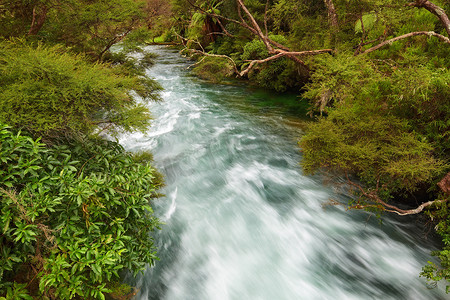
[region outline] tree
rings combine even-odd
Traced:
[[[272,39],[269,34],[267,27],[267,13],[268,3],[267,1],[264,22],[265,31],[264,32],[252,14],[242,0],[236,0],[238,16],[238,20],[230,18],[220,15],[213,11],[208,11],[190,2],[194,7],[198,9],[203,13],[217,20],[222,20],[236,24],[247,30],[263,43],[269,55],[269,57],[262,59],[249,61],[245,68],[237,74],[241,77],[246,76],[256,65],[265,63],[285,57],[293,61],[299,65],[306,77],[308,76],[309,69],[304,61],[298,58],[299,56],[318,55],[316,54],[328,53],[332,51],[332,49],[311,50],[305,51],[294,51]],[[229,31],[224,33],[230,36]],[[202,53],[197,51],[196,51],[198,53]]]
[[[91,64],[81,55],[75,56],[67,53],[59,46],[50,47],[39,45],[35,48],[20,42],[0,42],[0,121],[17,127],[21,127],[38,135],[43,135],[48,138],[75,134],[79,132],[89,135],[99,128],[107,130],[111,133],[123,131],[144,130],[148,127],[150,118],[148,110],[144,104],[138,102],[132,93],[136,93],[145,99],[158,99],[157,92],[160,88],[154,81],[145,78],[120,75],[117,70],[105,64]]]
[[[123,0],[105,1],[97,0],[93,1],[87,0],[43,0],[37,1],[15,0],[10,0],[3,4],[4,13],[0,15],[0,23],[5,29],[2,35],[6,37],[22,37],[27,35],[31,38],[52,43],[62,43],[72,48],[77,52],[82,52],[99,60],[112,46],[125,38],[132,30],[145,24],[145,9],[146,1],[142,0]]]
[[[332,0],[324,0],[325,5],[327,9],[328,19],[331,26],[333,28],[337,31],[339,27],[338,22],[338,18],[334,4]]]

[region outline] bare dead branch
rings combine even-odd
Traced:
[[[274,50],[278,53],[284,53],[287,55],[301,56],[310,55],[314,55],[326,53],[331,53],[335,50],[331,49],[323,49],[317,50],[299,51],[283,51],[279,49]]]
[[[353,48],[357,48],[356,49],[354,53],[354,56],[358,56],[356,55],[360,54],[361,48],[367,45],[372,44],[383,39],[384,36],[382,35],[377,38],[370,41],[363,42],[363,38],[360,43],[361,44],[357,44],[359,45]]]
[[[359,204],[349,207],[352,208],[362,209],[367,208],[377,208],[387,212],[395,213],[401,216],[417,214],[422,212],[426,208],[433,205],[437,204],[446,203],[450,199],[428,201],[428,202],[423,203],[416,208],[412,209],[402,209],[394,205],[389,204],[382,200],[378,195],[379,181],[377,181],[377,185],[376,189],[371,191],[365,189],[360,185],[351,180],[347,172],[345,173],[347,180],[348,184],[358,190],[362,196],[374,204],[365,204],[363,205]]]
[[[286,55],[285,53],[279,53],[277,54],[272,56],[265,59],[259,60],[252,60],[246,69],[245,69],[239,73],[239,76],[243,77],[249,73],[250,71],[255,65],[265,63],[279,58]]]
[[[224,58],[230,61],[231,62],[235,73],[238,74],[239,74],[236,64],[232,58],[228,56],[224,55],[212,54],[202,51],[194,49],[184,49],[181,51],[187,51],[193,53],[199,54],[204,56],[205,57],[213,57]],[[197,65],[205,58],[202,58],[202,59],[193,65],[188,68],[190,68],[193,66]]]
[[[419,32],[414,32],[402,35],[385,41],[360,53],[358,54],[364,54],[372,52],[388,44],[390,44],[396,41],[415,36],[424,35],[437,37],[445,43],[450,45],[450,40],[449,38],[431,31],[421,31]]]
[[[252,60],[247,68],[240,72],[238,76],[242,77],[248,74],[251,69],[258,64],[262,64],[282,57],[286,57],[290,59],[295,61],[306,69],[308,69],[304,61],[303,61],[296,56],[314,55],[326,53],[330,53],[334,50],[330,49],[326,49],[306,51],[286,51],[279,49],[275,49],[274,51],[276,54],[265,59],[259,60]]]
[[[234,37],[225,27],[222,23],[219,18],[214,18],[217,20],[217,24],[219,24],[219,26],[222,30],[224,35],[228,36],[229,37]]]
[[[273,48],[268,40],[268,36],[264,35],[260,27],[256,21],[253,16],[244,4],[242,0],[237,0],[237,1],[239,5],[245,13],[250,21],[254,30],[255,30],[259,38],[262,40],[269,52],[269,53],[273,53]]]

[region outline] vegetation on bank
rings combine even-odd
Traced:
[[[144,67],[152,64],[152,56],[145,53],[140,61],[133,60],[127,53],[131,51],[141,51],[137,45],[147,38],[147,2],[131,0],[103,1],[66,0],[58,1],[19,1],[2,1],[0,8],[0,147],[0,299],[105,299],[105,295],[126,294],[131,290],[119,284],[121,272],[127,270],[136,273],[153,264],[158,257],[150,233],[159,229],[160,222],[153,214],[151,202],[160,195],[156,192],[162,185],[162,177],[151,165],[151,154],[129,154],[118,143],[101,138],[106,135],[112,137],[122,132],[147,131],[151,119],[145,101],[158,99],[159,84],[144,76]],[[122,50],[111,52],[111,46],[123,41]]]
[[[0,130],[1,150],[0,175],[1,218],[0,225],[2,230],[0,275],[6,299],[21,299],[12,295],[28,293],[49,299],[94,298],[103,298],[102,293],[110,292],[107,283],[119,279],[119,271],[125,268],[135,272],[143,270],[157,258],[153,242],[148,236],[149,232],[158,229],[160,222],[152,215],[151,200],[158,196],[157,191],[161,184],[161,176],[147,163],[141,163],[116,143],[103,140],[76,140],[49,147],[39,141],[1,124]]]
[[[448,213],[450,193],[450,18],[450,2],[441,0],[428,1],[422,0],[357,1],[337,0],[312,1],[308,0],[241,0],[229,1],[207,0],[173,0],[164,6],[164,13],[171,12],[171,18],[160,19],[150,29],[153,35],[165,40],[172,39],[184,44],[184,51],[198,59],[194,70],[198,75],[216,82],[227,76],[237,76],[258,85],[279,91],[297,90],[303,99],[310,100],[310,115],[318,121],[310,124],[309,129],[299,143],[304,154],[302,164],[306,172],[328,171],[339,172],[348,178],[349,186],[354,187],[355,197],[350,208],[365,209],[379,213],[388,211],[401,215],[423,213],[428,215],[433,226],[442,237],[443,249],[433,254],[440,258],[440,266],[432,264],[425,266],[421,275],[433,282],[443,280],[450,283],[450,217]],[[159,15],[156,3],[162,2],[154,0],[155,14]]]

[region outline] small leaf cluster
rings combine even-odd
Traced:
[[[135,273],[143,270],[157,259],[153,240],[149,237],[150,232],[159,229],[160,221],[154,216],[150,201],[158,196],[157,190],[162,184],[160,175],[148,164],[140,164],[117,143],[101,140],[73,141],[66,145],[47,146],[4,125],[0,125],[0,279],[0,297],[20,294],[65,299],[78,298],[87,299],[102,299],[109,290],[106,284],[111,281],[118,280],[120,270],[127,269]],[[14,299],[31,299],[25,296]]]

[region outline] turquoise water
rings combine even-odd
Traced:
[[[140,289],[136,299],[201,300],[261,299],[268,300],[303,299],[447,299],[442,287],[430,290],[419,274],[423,265],[432,258],[429,253],[437,247],[436,240],[431,237],[426,238],[427,229],[422,226],[419,218],[386,216],[381,224],[374,216],[362,211],[347,211],[344,205],[328,205],[348,202],[348,197],[341,187],[324,183],[323,176],[304,176],[299,164],[302,158],[297,143],[304,127],[305,105],[296,105],[296,95],[279,95],[245,86],[215,85],[204,82],[190,75],[187,69],[189,63],[174,50],[153,46],[147,49],[160,55],[155,66],[148,70],[148,75],[154,78],[165,88],[162,102],[149,104],[154,118],[152,128],[148,133],[123,136],[120,141],[127,149],[134,151],[145,149],[153,152],[156,166],[166,177],[165,197],[155,200],[155,212],[166,224],[155,237],[160,260],[142,275],[126,280]],[[335,182],[345,182],[339,178],[333,178]]]

